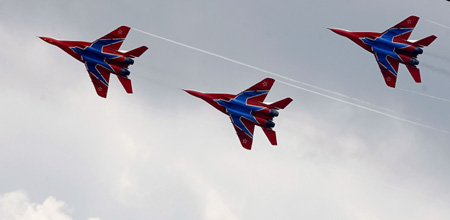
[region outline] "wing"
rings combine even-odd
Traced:
[[[93,84],[96,91],[98,95],[104,98],[106,98],[108,90],[109,84],[110,72],[104,68],[98,65],[94,64],[86,63],[86,67]]]
[[[399,61],[396,60],[388,56],[384,55],[379,55],[375,52],[375,57],[378,63],[379,67],[387,85],[388,86],[394,88],[395,88],[397,76],[398,69],[399,65]]]
[[[251,150],[253,138],[253,136],[255,124],[244,118],[230,115],[230,118],[232,122],[237,134],[242,146],[246,149]]]
[[[101,47],[110,49],[115,50],[119,50],[130,29],[131,28],[126,26],[122,26],[93,42],[92,46],[95,47],[101,48]]]
[[[265,79],[260,82],[259,82],[246,90],[245,90],[236,96],[238,96],[244,93],[252,93],[257,92],[261,94],[248,98],[248,100],[258,101],[259,102],[263,102],[265,99],[268,93],[268,92],[272,87],[275,81],[274,79],[270,78],[265,78]]]
[[[401,22],[382,33],[382,35],[389,34],[387,35],[392,35],[394,41],[398,39],[407,40],[410,36],[417,23],[418,23],[419,17],[415,16],[410,16]]]

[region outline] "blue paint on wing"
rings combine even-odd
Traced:
[[[100,39],[95,42],[90,46],[84,48],[76,47],[70,48],[75,52],[81,56],[87,67],[88,71],[92,74],[108,87],[108,83],[105,79],[97,69],[96,66],[99,65],[112,72],[114,72],[113,68],[105,61],[108,59],[113,59],[119,57],[119,55],[111,54],[103,52],[103,47],[123,41],[125,39]]]
[[[250,105],[246,104],[248,99],[254,97],[268,93],[268,91],[245,91],[234,98],[228,101],[222,100],[215,101],[220,105],[226,108],[228,114],[229,113],[233,123],[235,125],[245,133],[251,137],[253,137],[252,133],[248,129],[242,122],[240,118],[244,118],[248,120],[257,124],[258,123],[256,119],[252,114],[252,111],[257,111],[265,108],[263,107]]]
[[[392,73],[397,76],[397,73],[393,67],[389,62],[387,58],[387,55],[385,54],[381,54],[381,55],[377,53],[374,55],[376,55],[378,62],[379,62],[387,69]]]
[[[94,75],[97,78],[103,83],[107,86],[109,85],[108,83],[101,73],[97,70],[96,65],[98,64],[92,63],[86,63],[87,68],[89,73]]]
[[[372,47],[372,51],[374,52],[377,59],[383,66],[395,75],[397,75],[397,73],[393,67],[389,62],[387,58],[389,56],[401,62],[404,61],[400,57],[394,50],[397,49],[408,47],[409,45],[401,43],[397,43],[393,41],[394,37],[404,34],[413,30],[412,28],[392,28],[387,31],[381,36],[375,39],[363,38],[362,41]]]
[[[94,42],[91,46],[93,48],[102,50],[104,46],[106,46],[110,45],[124,41],[124,38],[121,38],[117,39],[100,39]]]

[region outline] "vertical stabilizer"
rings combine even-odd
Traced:
[[[125,53],[125,56],[135,58],[133,57],[138,57],[142,55],[142,54],[149,48],[145,46],[141,46],[141,47],[134,49]]]
[[[414,42],[413,45],[416,46],[425,47],[430,45],[433,41],[437,39],[438,38],[434,35],[430,35],[432,36],[429,36],[420,40]]]
[[[118,76],[118,78],[125,90],[128,94],[129,94],[133,93],[132,88],[131,80],[128,78],[124,76]]]
[[[279,109],[283,109],[293,101],[291,98],[285,98],[285,99],[278,101],[269,105],[271,109],[272,108]]]
[[[406,65],[406,66],[410,73],[416,83],[421,83],[421,80],[420,71],[416,66],[410,65]]]
[[[277,145],[277,142],[276,135],[275,131],[269,128],[262,128],[267,137],[272,145]]]

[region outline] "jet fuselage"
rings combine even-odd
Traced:
[[[134,64],[134,60],[126,56],[122,53],[118,51],[110,50],[102,48],[105,45],[96,45],[96,42],[92,43],[79,41],[65,41],[44,37],[39,37],[43,40],[60,48],[73,57],[81,62],[89,64],[94,66],[99,65],[117,75],[128,76],[130,72],[125,66]]]

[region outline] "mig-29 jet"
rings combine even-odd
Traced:
[[[229,116],[238,136],[243,147],[249,150],[251,149],[252,145],[254,129],[255,125],[260,126],[268,138],[272,145],[277,145],[276,134],[272,129],[275,125],[272,119],[280,114],[277,110],[285,108],[292,100],[291,98],[286,98],[271,104],[265,104],[263,102],[272,86],[275,80],[270,78],[266,78],[248,89],[236,95],[230,94],[205,93],[189,90],[184,90],[192,95],[202,99],[210,104],[217,109]]]
[[[419,63],[417,56],[423,53],[423,47],[430,45],[437,37],[433,35],[430,36],[417,41],[407,41],[411,34],[419,19],[417,16],[410,16],[398,24],[382,33],[370,32],[351,32],[346,30],[329,28],[331,31],[348,38],[368,51],[374,54],[386,83],[390,87],[395,88],[399,64],[400,63],[405,64],[417,84],[421,82],[420,70],[416,67]]]
[[[116,75],[127,93],[133,93],[130,79],[128,77],[130,73],[128,66],[133,64],[134,62],[133,58],[141,56],[148,48],[143,46],[127,52],[121,52],[119,49],[126,37],[130,29],[128,26],[122,26],[108,34],[93,42],[69,41],[58,40],[46,37],[39,37],[43,40],[60,48],[78,60],[84,63],[98,95],[106,99],[109,84],[110,72]]]

